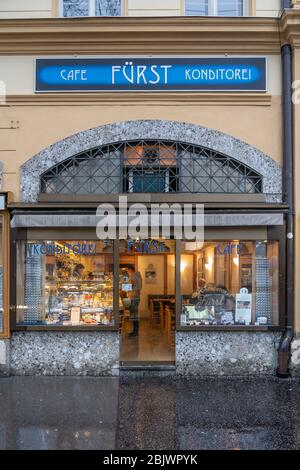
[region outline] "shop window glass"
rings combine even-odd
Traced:
[[[17,324],[22,325],[94,326],[112,326],[114,322],[113,315],[113,242],[91,241],[65,241],[40,241],[17,242]]]
[[[4,273],[3,266],[3,219],[1,215],[0,218],[0,333],[3,333],[4,329],[4,318],[3,297],[4,291],[3,284],[3,271]]]
[[[209,15],[228,16],[242,16],[244,13],[244,0],[186,0],[185,5],[185,14],[188,16],[205,16]]]
[[[62,0],[62,14],[64,17],[95,16],[121,16],[121,0]]]
[[[182,303],[181,326],[229,325],[251,325],[255,326],[278,325],[279,309],[278,301],[279,285],[279,243],[275,241],[247,241],[235,240],[233,241],[206,241],[203,246],[198,248],[195,244],[182,242],[181,259],[181,289]]]

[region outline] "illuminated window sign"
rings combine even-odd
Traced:
[[[113,91],[257,91],[266,92],[266,59],[261,57],[250,57],[238,58],[146,58],[124,59],[119,58],[111,59],[90,59],[86,58],[74,59],[36,59],[36,92]]]

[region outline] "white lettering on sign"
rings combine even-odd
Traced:
[[[251,69],[242,69],[238,68],[234,69],[226,69],[222,68],[218,69],[218,68],[214,69],[210,68],[190,68],[185,70],[185,80],[203,81],[208,80],[212,81],[219,80],[223,80],[225,79],[229,81],[233,80],[237,80],[250,81],[252,78],[251,73]]]
[[[134,65],[133,62],[125,62],[125,66],[112,65],[112,84],[122,84],[122,79],[124,79],[128,82],[132,84],[136,83],[138,85],[156,84],[160,83],[164,84],[168,84],[168,72],[172,65],[153,65],[149,66],[143,65]]]
[[[68,81],[78,81],[76,80],[86,81],[87,79],[87,75],[86,77],[87,71],[88,70],[82,69],[73,69],[69,70],[63,69],[61,72],[61,76],[63,80]]]

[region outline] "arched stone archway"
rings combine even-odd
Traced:
[[[34,156],[22,165],[20,180],[21,197],[24,202],[36,202],[40,189],[40,175],[53,166],[78,153],[102,145],[137,139],[164,139],[193,144],[200,145],[222,153],[243,163],[259,173],[263,176],[263,193],[267,195],[269,201],[280,202],[282,190],[282,171],[280,166],[271,158],[251,145],[222,132],[193,124],[175,121],[151,120],[138,120],[136,121],[127,121],[109,124],[82,131],[55,143]]]

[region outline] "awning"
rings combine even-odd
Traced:
[[[100,219],[94,214],[33,214],[22,214],[14,215],[11,221],[11,228],[41,228],[52,227],[61,228],[96,227]],[[232,213],[228,214],[204,214],[204,223],[205,227],[214,227],[221,226],[225,227],[259,226],[279,226],[284,224],[284,219],[283,214],[279,213]],[[171,224],[173,227],[178,226],[176,222],[178,219],[171,217]],[[158,226],[163,226],[161,215]],[[193,225],[195,225],[195,216],[193,216]],[[149,227],[150,225],[150,215],[149,217]]]

